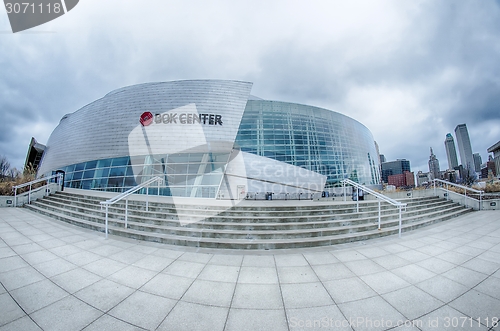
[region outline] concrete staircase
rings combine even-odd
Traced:
[[[125,202],[120,202],[109,207],[109,234],[168,244],[197,247],[233,249],[279,249],[324,246],[369,239],[398,233],[398,209],[386,203],[381,203],[381,230],[378,230],[378,201],[361,201],[358,213],[354,202],[346,202],[288,201],[286,206],[282,201],[261,201],[256,203],[247,201],[229,209],[219,206],[184,205],[150,202],[147,212],[144,201],[128,201],[128,227],[125,229]],[[62,192],[58,193],[24,206],[35,212],[69,223],[99,231],[104,232],[105,212],[101,209],[100,202],[107,199],[102,197]],[[457,204],[435,197],[400,200],[408,204],[407,211],[403,213],[403,231],[408,231],[458,216],[471,211]],[[184,220],[192,220],[187,225]]]

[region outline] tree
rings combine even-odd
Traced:
[[[0,179],[2,179],[9,175],[8,174],[8,173],[10,169],[10,163],[5,156],[0,156]]]

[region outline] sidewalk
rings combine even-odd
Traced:
[[[500,330],[500,326],[492,327],[500,317],[500,211],[473,212],[458,218],[397,236],[325,248],[261,252],[198,250],[168,246],[111,236],[105,241],[104,234],[65,224],[22,209],[2,208],[0,214],[0,330],[238,330],[487,330]]]

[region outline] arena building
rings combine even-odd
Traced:
[[[46,144],[38,170],[39,175],[46,175],[62,169],[65,173],[65,186],[73,188],[121,192],[147,180],[153,176],[159,176],[165,180],[156,193],[167,196],[241,199],[253,194],[262,198],[266,192],[272,192],[275,196],[319,193],[337,185],[344,177],[369,186],[380,185],[379,160],[371,132],[362,124],[351,118],[333,111],[316,107],[292,103],[264,100],[250,95],[252,83],[237,81],[213,80],[188,80],[135,85],[116,90],[74,112],[63,117]]]

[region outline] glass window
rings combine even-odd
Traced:
[[[118,158],[112,159],[112,166],[120,166],[129,165],[129,161],[130,161],[129,157],[120,157],[122,158]]]
[[[75,170],[73,171],[77,171],[84,170],[85,166],[86,163],[80,163],[75,165]]]
[[[90,162],[86,162],[86,168],[85,166],[86,171],[88,169],[92,169],[96,168],[97,162],[98,161],[88,161]]]
[[[103,160],[98,160],[97,167],[100,168],[110,167],[111,165],[111,159],[101,159]]]

